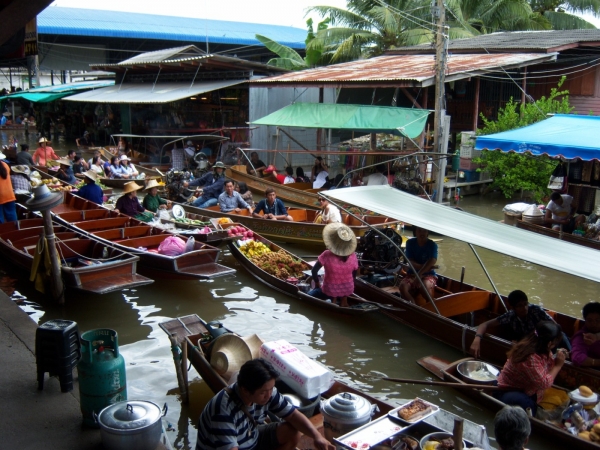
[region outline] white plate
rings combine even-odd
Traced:
[[[593,395],[589,397],[585,397],[583,396],[579,393],[579,389],[575,389],[577,390],[574,390],[569,393],[569,397],[573,400],[582,403],[597,403],[598,401],[598,396],[595,392]]]
[[[172,213],[174,218],[180,219],[185,218],[185,211],[181,205],[174,205],[172,209]]]
[[[419,398],[415,398],[414,400],[403,405],[388,412],[388,418],[394,421],[404,423],[413,424],[419,422],[428,417],[438,412],[439,408],[438,406]],[[423,415],[417,416],[416,418],[409,420],[402,419],[398,414],[399,410],[416,400],[420,400],[427,405],[431,407],[431,411]]]

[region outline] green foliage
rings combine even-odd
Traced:
[[[539,202],[549,191],[546,187],[550,176],[557,163],[546,156],[534,156],[483,150],[481,158],[477,158],[473,161],[483,164],[481,169],[489,172],[494,182],[491,187],[499,189],[507,198],[511,198],[516,193],[522,190],[532,192],[535,200]],[[545,96],[534,102],[523,105],[511,99],[504,108],[500,108],[497,121],[491,121],[480,115],[485,126],[477,131],[478,135],[492,134],[526,126],[546,119],[548,115],[553,113],[568,114],[574,109],[569,103],[568,91],[558,91],[567,77],[562,77],[556,88],[552,88],[549,97]]]

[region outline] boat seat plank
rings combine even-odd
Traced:
[[[102,294],[109,292],[120,290],[126,287],[130,288],[131,287],[140,286],[152,283],[153,280],[138,274],[125,274],[116,276],[106,277],[82,281],[81,288],[95,293]]]
[[[73,224],[75,226],[86,231],[100,230],[123,227],[128,225],[130,222],[130,217],[113,217],[115,218],[110,218],[87,221],[77,222]]]
[[[98,237],[101,238],[111,241],[119,240],[124,238],[123,230],[125,230],[122,228],[118,228],[114,229],[104,230],[94,232],[93,234]]]
[[[445,317],[452,317],[458,315],[488,308],[490,300],[490,294],[486,291],[472,291],[468,292],[461,292],[445,296],[440,298],[435,301],[435,304],[441,315]],[[431,303],[426,303],[423,307],[435,313],[435,309]]]
[[[294,220],[294,222],[306,222],[307,220],[307,214],[306,210],[302,209],[288,209],[288,213]]]

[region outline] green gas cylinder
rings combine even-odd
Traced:
[[[81,334],[81,358],[77,366],[80,397],[80,403],[84,424],[93,427],[99,427],[93,415],[98,414],[104,407],[127,399],[125,362],[123,356],[119,354],[117,332],[109,329],[94,329]]]

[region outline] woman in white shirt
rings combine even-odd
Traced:
[[[101,158],[101,156],[95,156],[92,160],[90,167],[90,171],[91,170],[95,172],[100,176],[104,176],[104,172],[103,165]]]
[[[126,178],[130,179],[135,178],[140,174],[138,172],[133,165],[134,164],[130,164],[130,160],[126,155],[122,155],[120,158],[120,162],[122,174],[122,178]]]
[[[337,207],[329,203],[329,201],[323,197],[319,197],[320,204],[322,209],[321,214],[321,222],[319,222],[323,224],[336,223],[342,223],[341,213]]]

